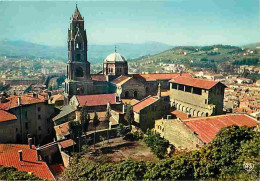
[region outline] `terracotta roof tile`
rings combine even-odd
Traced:
[[[177,77],[169,81],[170,82],[179,84],[186,85],[190,86],[195,87],[206,89],[210,89],[211,88],[217,84],[221,82],[219,82],[205,79],[193,78],[191,78],[180,76]]]
[[[112,83],[117,84],[123,83],[125,81],[131,78],[131,77],[121,75],[121,76],[112,81]]]
[[[33,149],[29,149],[29,145],[9,144],[0,144],[0,165],[2,165],[6,167],[10,167],[12,166],[16,168],[20,171],[33,172],[37,177],[41,178],[45,178],[50,180],[54,180],[54,177],[46,163],[43,161],[37,161],[37,154],[34,146],[33,145]],[[19,161],[19,157],[18,150],[22,150],[23,161]]]
[[[57,164],[53,165],[49,165],[49,167],[54,175],[56,176],[54,177],[58,177],[61,173],[62,174],[65,169],[63,165],[61,164]]]
[[[97,81],[106,82],[107,80],[105,75],[103,74],[92,74],[91,77],[93,81]]]
[[[0,110],[0,122],[8,121],[17,119],[18,118],[14,115],[3,110]]]
[[[79,103],[80,108],[81,107],[85,105],[88,106],[96,106],[107,105],[107,103],[114,104],[116,104],[116,94],[99,94],[95,95],[76,95],[76,97]]]
[[[179,119],[183,120],[188,118],[188,114],[178,110],[172,110],[170,113],[178,118],[181,118]]]
[[[147,97],[139,102],[133,106],[133,110],[134,112],[138,112],[149,105],[156,102],[157,100],[158,102],[158,98],[150,96]]]
[[[229,115],[224,115],[208,117],[200,118],[189,119],[185,121],[186,120],[183,121],[185,125],[186,125],[194,132],[198,135],[198,139],[199,137],[203,142],[208,143],[212,141],[216,136],[217,134],[222,128],[233,125],[243,126],[254,127],[258,125],[258,122],[254,119],[244,114],[231,114]]]
[[[134,74],[133,77],[138,78],[145,81],[149,81],[162,80],[170,80],[179,76],[181,75],[178,73],[150,73],[148,74]],[[191,77],[190,73],[182,73],[182,76],[185,77]]]
[[[11,96],[8,98],[9,101],[5,103],[1,103],[0,105],[0,109],[7,110],[20,106],[18,104],[18,98],[20,97],[21,103],[20,101],[21,105],[27,105],[31,104],[40,103],[45,101],[43,97],[40,97],[36,98],[31,95],[27,94],[24,94],[20,96]]]

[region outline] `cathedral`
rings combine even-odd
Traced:
[[[190,73],[159,73],[137,74],[128,74],[128,64],[125,58],[115,51],[103,59],[103,70],[100,70],[101,73],[97,74],[90,74],[90,64],[87,56],[88,48],[88,44],[86,32],[84,28],[84,19],[76,6],[75,12],[70,21],[70,27],[68,31],[68,52],[67,73],[67,77],[65,81],[65,95],[67,104],[73,95],[107,94],[115,93],[119,99],[130,99],[143,100],[149,96],[156,96],[158,91],[162,91],[166,92],[170,103],[172,107],[195,116],[204,116],[220,114],[222,113],[224,92],[225,87],[221,82],[202,80],[193,78]],[[204,86],[208,84],[208,88]]]
[[[149,95],[156,95],[159,82],[162,89],[169,90],[169,81],[180,74],[175,73],[164,73],[158,74],[154,73],[146,74],[128,74],[128,64],[125,58],[115,51],[106,57],[103,62],[103,69],[100,74],[90,74],[90,63],[88,60],[88,43],[86,31],[84,27],[84,19],[79,11],[77,5],[74,13],[70,20],[70,26],[68,32],[68,52],[67,73],[67,77],[65,81],[65,96],[68,102],[70,98],[74,95],[99,94],[117,93],[120,98],[133,99],[142,99]],[[183,76],[189,76],[189,74],[184,73]]]

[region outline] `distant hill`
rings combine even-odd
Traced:
[[[67,47],[57,47],[42,45],[24,41],[18,41],[2,40],[0,43],[0,56],[25,56],[34,57],[53,58],[62,60],[67,61]],[[174,47],[169,45],[157,42],[146,42],[148,43],[137,44],[125,43],[121,43],[117,44],[117,51],[127,59],[132,59],[147,55],[153,55],[169,49]],[[114,51],[114,45],[89,45],[88,58],[91,63],[97,62],[102,62],[105,57]]]
[[[255,47],[260,47],[260,43],[251,43],[253,44],[249,44],[241,46],[242,48],[251,49],[249,50],[254,50],[257,48]]]
[[[154,71],[163,72],[164,70],[162,64],[177,63],[185,64],[187,67],[192,68],[198,67],[199,68],[210,68],[215,71],[218,69],[221,69],[221,66],[226,63],[234,63],[235,61],[239,62],[243,60],[247,61],[250,60],[254,61],[259,59],[259,54],[252,53],[254,54],[243,55],[244,52],[241,47],[232,46],[228,45],[214,45],[210,46],[179,46],[151,56],[146,56],[140,57],[131,61],[135,69],[135,72],[156,72]]]

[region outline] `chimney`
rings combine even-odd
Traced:
[[[40,158],[39,149],[36,149],[37,159],[37,161],[40,161]]]
[[[28,141],[29,149],[32,149],[32,138],[28,138]]]
[[[161,84],[159,82],[158,87],[157,97],[160,98],[161,98]]]
[[[33,93],[33,97],[36,98],[38,98],[38,94],[37,93]]]
[[[18,106],[21,106],[21,97],[19,95],[17,102],[18,102]]]
[[[123,104],[123,114],[127,113],[126,112],[127,106],[126,104]]]
[[[19,157],[19,161],[23,161],[22,156],[22,150],[20,150],[18,151]]]

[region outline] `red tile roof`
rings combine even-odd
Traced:
[[[146,107],[151,104],[154,103],[159,100],[158,98],[150,96],[149,96],[145,98],[133,106],[133,110],[134,112],[138,112]]]
[[[188,118],[188,114],[178,110],[172,110],[170,113],[178,118],[181,118],[179,119],[183,120]]]
[[[34,146],[33,145],[33,149],[29,149],[29,145],[9,144],[0,144],[0,165],[2,165],[6,167],[10,167],[12,166],[16,168],[20,171],[33,172],[37,177],[41,178],[45,178],[51,180],[55,179],[54,178],[54,177],[46,163],[43,161],[37,161],[37,154]],[[19,157],[18,150],[22,150],[23,161],[19,161]]]
[[[112,81],[112,83],[117,84],[118,84],[130,78],[129,76],[123,76],[123,75],[119,77]]]
[[[20,101],[21,105],[26,105],[38,103],[44,102],[44,98],[41,96],[37,98],[36,98],[31,95],[27,94],[24,94],[20,96],[14,96],[14,95],[9,97],[8,99],[9,101],[5,103],[1,103],[0,105],[0,109],[7,110],[20,106],[18,104],[18,97],[20,97],[21,103]]]
[[[0,110],[0,122],[8,121],[17,119],[18,118],[14,115],[3,110]]]
[[[106,82],[107,80],[105,75],[103,74],[92,74],[91,77],[93,81],[97,81]]]
[[[80,108],[81,107],[85,105],[88,106],[96,106],[107,105],[107,103],[114,104],[116,104],[116,94],[99,94],[95,95],[76,95],[76,97],[79,103]]]
[[[63,165],[61,164],[58,164],[54,165],[49,165],[49,167],[54,175],[56,176],[54,177],[58,177],[61,173],[62,174],[65,169]]]
[[[203,142],[208,143],[212,141],[220,130],[221,129],[228,126],[234,125],[243,126],[254,127],[258,125],[258,122],[254,119],[244,114],[231,114],[229,115],[224,115],[208,117],[200,118],[189,119],[185,121],[186,120],[183,121],[185,125],[186,125],[194,132],[198,135],[198,139],[199,137]]]
[[[179,84],[186,85],[190,86],[195,87],[206,89],[210,89],[217,84],[221,82],[215,81],[204,79],[195,78],[191,78],[180,76],[177,77],[169,81],[170,82]]]
[[[145,81],[149,81],[162,80],[169,80],[177,77],[180,76],[180,73],[149,73],[147,74],[133,74],[133,77],[141,79]],[[182,76],[185,77],[191,77],[190,73],[182,73]]]
[[[69,140],[65,140],[58,143],[60,144],[62,148],[67,148],[76,144],[72,139],[67,139]]]

